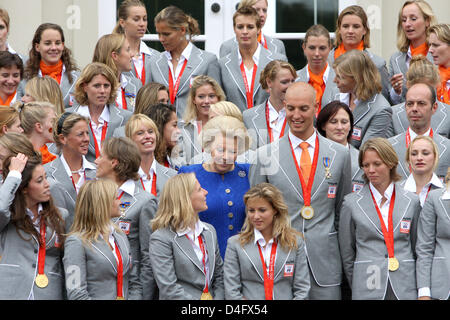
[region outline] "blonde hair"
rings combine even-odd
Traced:
[[[72,129],[79,121],[83,121],[89,124],[90,120],[87,118],[77,113],[72,113],[66,112],[59,116],[56,120],[53,127],[53,138],[58,150],[61,151],[64,145],[61,143],[60,136],[67,137],[70,133]]]
[[[74,234],[80,237],[84,244],[89,246],[95,241],[97,241],[100,235],[109,234],[112,225],[116,231],[121,232],[111,220],[111,212],[113,203],[117,196],[117,184],[109,179],[88,180],[81,188],[76,200],[74,221],[69,234],[70,235]]]
[[[154,121],[147,116],[143,114],[133,114],[127,122],[125,126],[125,134],[127,138],[132,139],[138,130],[140,125],[142,124],[150,128],[154,131],[156,138],[156,142],[155,140],[156,145],[158,144],[160,137],[158,129]]]
[[[312,36],[316,37],[325,36],[323,37],[327,38],[328,46],[330,47],[332,46],[331,39],[329,32],[323,25],[319,24],[316,24],[312,26],[306,31],[304,42],[304,44],[307,44],[309,37],[313,37]]]
[[[217,116],[207,122],[203,128],[199,136],[199,140],[202,142],[202,146],[205,151],[210,153],[212,145],[216,137],[220,135],[226,138],[233,138],[237,140],[238,150],[238,154],[241,154],[248,150],[250,145],[250,138],[244,123],[236,118],[229,116]]]
[[[367,16],[364,10],[361,6],[357,5],[352,5],[345,8],[339,15],[337,19],[336,25],[335,38],[335,47],[339,47],[342,42],[342,38],[340,33],[340,29],[344,16],[349,15],[354,15],[358,16],[361,20],[363,28],[366,30],[366,34],[363,36],[364,48],[370,48],[370,30]]]
[[[435,88],[440,84],[440,75],[437,67],[425,57],[421,55],[417,55],[411,58],[409,69],[406,74],[406,81],[408,87],[418,83],[425,83]]]
[[[117,95],[116,91],[119,85],[117,77],[113,70],[106,65],[102,63],[95,62],[87,65],[82,71],[80,76],[77,81],[75,85],[75,91],[74,96],[77,102],[81,105],[88,105],[89,103],[88,97],[83,88],[84,85],[90,83],[94,77],[98,75],[102,75],[110,82],[111,86],[111,90],[109,99],[106,104],[114,103]]]
[[[288,211],[288,207],[284,201],[282,193],[274,185],[267,183],[263,183],[256,185],[246,192],[244,196],[244,203],[246,206],[246,210],[247,214],[241,231],[239,235],[240,244],[243,246],[251,242],[254,238],[254,228],[249,218],[247,205],[249,200],[259,198],[266,200],[276,212],[273,218],[273,223],[272,236],[277,239],[280,246],[286,251],[295,249],[298,247],[297,236],[303,237],[301,233],[291,227],[290,218]]]
[[[150,82],[141,87],[138,92],[136,96],[135,107],[134,114],[144,113],[145,109],[151,106],[159,103],[158,98],[158,92],[164,90],[169,96],[169,90],[165,85],[155,82]]]
[[[398,164],[399,160],[397,155],[391,144],[387,139],[379,137],[368,139],[363,145],[362,145],[359,152],[358,161],[360,168],[363,168],[363,161],[365,153],[367,150],[375,151],[381,159],[390,169],[390,175],[391,181],[395,182],[400,180],[401,176],[396,171]],[[368,179],[364,173],[362,178],[368,183]]]
[[[238,8],[234,14],[233,15],[233,29],[235,26],[237,17],[240,16],[252,17],[255,21],[256,28],[259,30],[262,28],[261,19],[257,11],[251,6],[243,6],[239,8]]]
[[[402,19],[403,9],[408,5],[412,4],[416,4],[423,16],[425,21],[428,21],[431,26],[437,23],[436,18],[430,5],[426,1],[422,0],[409,0],[404,2],[404,3],[400,9],[398,16],[397,33],[397,47],[400,52],[407,52],[410,46],[410,42],[405,33],[402,26]]]
[[[241,0],[238,5],[238,8],[236,9],[239,9],[243,7],[249,7],[249,6],[251,7],[256,4],[259,0]],[[267,6],[269,1],[265,0],[266,4]]]
[[[445,23],[441,23],[443,24],[438,24],[434,25],[429,28],[428,28],[427,32],[428,38],[431,33],[433,33],[437,36],[438,40],[442,41],[448,45],[450,45],[450,25]]]
[[[190,196],[194,190],[195,185],[197,180],[194,173],[183,173],[174,176],[168,179],[164,187],[159,201],[159,205],[155,217],[151,222],[151,227],[153,232],[162,228],[171,228],[175,231],[181,231],[193,225],[198,221],[198,216],[193,209]]]
[[[2,19],[5,23],[8,33],[9,31],[10,22],[10,18],[9,16],[8,11],[2,8],[0,8],[0,19]]]
[[[56,113],[54,105],[48,102],[41,102],[30,102],[23,105],[20,109],[19,116],[22,129],[23,127],[24,133],[28,136],[30,136],[34,130],[36,123],[43,123],[48,116],[50,111],[52,111]]]
[[[337,58],[333,64],[336,74],[352,77],[355,81],[355,85],[354,92],[358,100],[366,101],[376,94],[381,92],[382,87],[380,74],[376,66],[370,58],[365,52],[357,50],[350,50]]]
[[[129,8],[134,7],[142,7],[146,8],[144,3],[142,1],[138,0],[126,0],[122,1],[118,9],[117,14],[118,20],[126,20],[129,16]],[[115,28],[113,29],[113,33],[124,34],[125,32],[121,25],[119,21],[116,24]]]
[[[24,135],[19,133],[13,132],[8,132],[0,137],[0,146],[9,151],[10,155],[16,156],[19,152],[25,155],[30,159],[33,158],[40,162],[42,161],[40,153],[34,150],[34,148],[30,140]]]
[[[214,90],[219,102],[225,100],[225,94],[223,90],[216,80],[206,75],[200,75],[195,77],[192,83],[187,100],[186,104],[186,108],[183,121],[187,124],[192,120],[197,118],[197,109],[194,103],[196,93],[199,88],[203,86],[210,85]]]
[[[423,140],[424,140],[431,144],[435,158],[433,166],[433,171],[437,168],[439,161],[439,150],[436,144],[431,137],[419,135],[412,140],[407,149],[406,156],[405,154],[405,159],[408,164],[412,164],[410,162],[412,147],[416,141]]]
[[[104,35],[97,41],[94,52],[92,62],[97,62],[102,63],[106,65],[111,68],[117,78],[118,76],[118,70],[115,62],[112,56],[112,52],[119,54],[123,47],[126,40],[124,34],[116,33],[108,34]]]
[[[64,113],[65,108],[64,104],[61,90],[58,82],[54,79],[46,75],[42,77],[34,77],[29,80],[25,86],[25,92],[32,97],[36,101],[46,101],[52,103],[55,107],[57,115]]]
[[[279,60],[272,60],[267,64],[261,72],[260,78],[259,82],[260,82],[262,88],[265,90],[269,89],[267,83],[268,78],[272,81],[274,81],[278,73],[282,68],[287,69],[294,78],[298,78],[294,67],[289,63],[285,61]]]
[[[176,30],[180,29],[182,27],[186,28],[186,32],[189,36],[189,41],[192,41],[192,36],[199,35],[200,33],[199,25],[196,19],[182,11],[181,9],[172,5],[167,7],[162,10],[155,16],[154,21],[155,25],[161,22],[165,22],[169,28]]]
[[[3,126],[5,126],[9,129],[19,118],[19,113],[17,109],[11,106],[2,106],[4,105],[0,106],[0,135],[4,134],[3,133]]]
[[[243,122],[243,118],[242,113],[238,107],[233,103],[229,101],[221,101],[210,105],[210,113],[212,112],[222,116],[230,116],[235,118]]]
[[[130,139],[126,137],[113,137],[104,141],[102,145],[102,156],[105,156],[109,159],[116,159],[118,162],[116,166],[113,169],[115,175],[119,181],[126,181],[130,179],[135,180],[139,180],[139,175],[138,173],[141,162],[141,156],[138,148],[134,142]]]

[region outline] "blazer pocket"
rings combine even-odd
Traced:
[[[17,296],[17,292],[22,292],[19,290],[23,290],[24,286],[24,282],[29,278],[24,276],[24,273],[20,265],[8,264],[0,264],[0,299],[15,299]]]

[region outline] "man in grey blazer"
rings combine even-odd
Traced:
[[[288,206],[292,225],[296,229],[304,234],[311,281],[310,299],[341,299],[340,285],[342,280],[342,267],[338,243],[337,231],[340,209],[344,196],[351,192],[351,181],[350,156],[349,149],[318,134],[314,127],[314,117],[317,107],[314,88],[309,84],[302,82],[295,82],[287,90],[284,102],[290,131],[280,140],[257,149],[257,161],[250,167],[249,178],[252,186],[264,182],[268,182],[280,189]],[[308,186],[302,187],[299,170],[302,152],[309,152],[312,164],[317,164],[310,192]],[[308,149],[303,151],[298,146],[298,141],[308,142]],[[313,208],[313,214],[308,210],[307,205]]]
[[[436,98],[436,91],[429,85],[422,83],[412,85],[406,94],[405,112],[409,123],[409,128],[404,132],[389,139],[400,160],[397,172],[405,179],[410,175],[409,166],[405,160],[407,145],[418,135],[426,135],[431,136],[438,146],[439,154],[439,162],[435,172],[437,176],[443,179],[447,173],[447,169],[450,164],[450,140],[433,131],[431,125],[432,114],[435,114],[438,106]]]

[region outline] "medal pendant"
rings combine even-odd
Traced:
[[[213,300],[213,298],[211,294],[209,293],[211,292],[203,292],[201,296],[200,300]]]
[[[44,274],[38,274],[35,279],[35,281],[36,285],[40,288],[44,288],[48,286],[49,281],[46,275]]]
[[[392,271],[396,271],[399,267],[399,262],[397,258],[393,257],[388,259],[388,267],[389,271],[394,272]]]
[[[330,169],[328,168],[326,168],[325,177],[327,179],[331,179],[332,176],[331,175]]]
[[[116,300],[125,300],[125,298],[123,297],[118,296],[117,295]]]
[[[304,219],[308,220],[312,218],[313,218],[314,214],[314,209],[310,206],[304,206],[301,210],[301,214]]]

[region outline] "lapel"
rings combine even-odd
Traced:
[[[96,241],[92,243],[92,246],[98,254],[102,256],[107,260],[108,260],[113,269],[116,274],[117,272],[117,261],[114,255],[107,242],[109,240],[105,239],[102,239],[100,236]],[[116,239],[117,237],[118,236],[113,237]],[[122,256],[122,251],[121,254]],[[123,255],[122,258],[123,260]]]
[[[441,195],[439,197],[439,201],[448,219],[450,220],[450,200],[443,200],[442,198],[445,191],[445,187],[442,191]],[[443,203],[446,202],[446,204]]]
[[[397,154],[399,159],[398,164],[397,171],[400,169],[405,177],[408,177],[409,173],[409,169],[405,159],[406,151],[406,131],[392,138],[392,143],[391,143],[395,150]]]
[[[280,170],[284,173],[285,177],[291,186],[298,195],[303,202],[303,194],[301,184],[296,168],[295,163],[296,159],[293,157],[291,148],[289,140],[289,133],[287,132],[279,141],[279,166]]]
[[[70,178],[67,174],[63,165],[59,156],[58,158],[51,162],[49,166],[49,173],[52,178],[56,181],[62,184],[64,188],[67,192],[72,200],[75,202],[77,197],[77,195],[71,179]]]
[[[408,128],[409,124],[407,119],[405,107],[405,103],[402,103],[396,108],[392,110],[396,110],[395,116],[394,114],[393,117],[396,116],[399,124],[401,127],[402,132],[406,131]],[[406,123],[405,121],[406,119]]]
[[[378,94],[376,94],[371,101],[363,101],[354,109],[353,114],[355,121],[354,119],[354,124],[357,124],[370,110],[370,105],[375,102],[377,95]]]
[[[104,107],[108,107],[110,112],[110,121],[108,124],[105,140],[113,136],[114,130],[114,129],[119,127],[123,125],[124,118],[121,114],[120,109],[113,105],[107,105]]]
[[[156,65],[157,69],[160,74],[162,80],[163,78],[164,82],[163,84],[168,87],[169,85],[168,77],[169,71],[168,61],[164,53],[160,54],[158,60],[156,61]]]
[[[258,137],[261,142],[260,146],[270,142],[267,130],[266,115],[265,113],[266,109],[266,102],[257,107],[254,107],[254,112],[253,116],[251,120],[254,127],[257,133]]]
[[[186,235],[179,236],[175,231],[174,234],[174,241],[181,250],[194,265],[204,274],[204,271],[202,263],[198,258],[193,248],[193,246],[191,242],[186,236]]]
[[[260,256],[258,247],[254,242],[254,236],[251,241],[243,246],[243,251],[250,261],[253,267],[256,271],[262,282],[263,280],[264,282],[264,274],[265,270],[263,270],[262,262]]]
[[[135,196],[138,189],[138,186],[135,182],[135,190],[134,195],[130,195],[126,193],[125,192],[121,200],[121,204],[129,202],[129,204],[126,208],[123,214],[123,217],[120,218],[127,218],[127,213],[130,212],[132,207],[136,204],[137,200]]]
[[[279,244],[278,242],[277,248],[275,265],[274,270],[274,279],[276,279],[279,274],[283,271],[283,268],[290,254],[291,250],[290,249],[287,253]]]
[[[261,86],[260,81],[260,75],[265,66],[272,60],[271,55],[272,57],[272,52],[267,50],[263,47],[261,47],[261,49],[258,64],[258,69],[255,77],[254,84],[253,99],[255,100],[256,93],[257,93]]]
[[[438,103],[438,107],[436,112],[432,117],[431,121],[432,123],[432,127],[435,128],[436,133],[438,133],[440,126],[450,120],[447,119],[447,113],[445,112],[446,108],[449,108],[449,106],[447,106],[443,103],[441,101],[437,101]]]
[[[190,123],[185,124],[187,125],[181,126],[184,134],[182,135],[185,137],[189,140],[186,145],[190,146],[194,149],[194,153],[190,155],[192,158],[195,154],[203,152],[201,151],[202,147],[201,148],[200,142],[198,138],[198,134],[196,134],[194,125]]]
[[[396,231],[399,226],[401,221],[407,212],[409,208],[411,202],[411,198],[408,195],[407,191],[402,188],[399,183],[395,183],[395,187],[396,197],[394,205],[393,216],[393,222],[394,232]]]
[[[439,153],[439,157],[440,159],[443,158],[444,153],[447,151],[447,148],[445,144],[446,139],[436,132],[433,135],[433,139],[436,143],[438,146]]]
[[[225,66],[227,69],[232,79],[235,83],[237,88],[240,92],[245,100],[246,102],[245,86],[238,61],[239,61],[238,53],[236,48],[233,48],[229,54],[225,57],[229,60],[225,62]]]
[[[205,239],[206,245],[206,249],[208,257],[209,271],[209,280],[210,282],[214,273],[215,263],[215,244],[213,236],[210,230],[203,230],[202,234],[204,239]]]
[[[408,70],[408,67],[406,63],[407,54],[403,52],[401,54],[397,56],[395,60],[398,68],[405,76]]]
[[[202,51],[194,45],[192,43],[192,50],[184,71],[181,77],[180,82],[180,86],[177,95],[183,91],[183,90],[186,85],[190,86],[190,80],[193,75],[195,75],[195,71],[199,68],[204,60],[203,61],[202,55]]]
[[[77,79],[77,77],[73,72],[72,75],[73,79],[73,83],[71,84],[68,79],[66,72],[64,72],[63,77],[62,75],[60,86],[63,97],[63,100],[67,100],[66,99],[75,83]]]
[[[306,66],[300,70],[297,71],[297,77],[296,82],[300,81],[301,82],[306,82],[308,81],[307,76],[307,66]]]
[[[317,162],[317,166],[313,184],[311,192],[311,201],[315,197],[316,193],[320,188],[320,186],[324,183],[325,179],[325,167],[323,163],[323,158],[326,157],[330,158],[331,162],[330,167],[331,170],[333,168],[334,162],[336,156],[336,152],[333,146],[332,142],[324,138],[317,132],[316,133],[319,138],[319,152]]]

